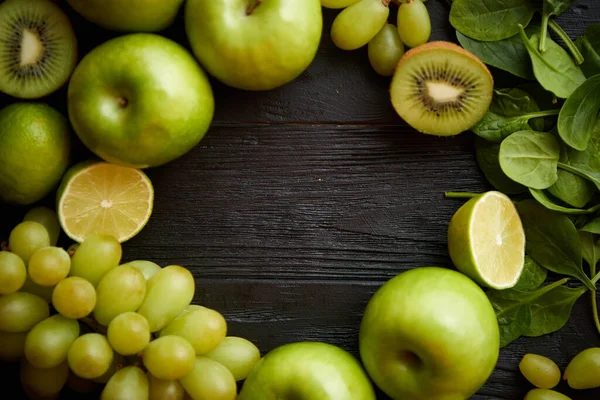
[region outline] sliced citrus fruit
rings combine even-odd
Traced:
[[[58,190],[57,197],[57,211],[62,228],[69,237],[77,242],[81,242],[88,236],[94,234],[106,234],[114,236],[121,243],[130,239],[134,236],[145,226],[149,219],[153,208],[154,192],[150,179],[140,170],[104,162],[84,162],[74,166],[67,171]]]
[[[509,197],[497,191],[489,191],[473,198],[468,201],[455,213],[450,222],[448,233],[448,243],[450,256],[457,269],[481,285],[495,289],[506,289],[515,286],[520,277],[524,267],[525,249],[525,235],[522,223],[515,206]]]

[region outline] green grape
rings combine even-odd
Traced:
[[[18,291],[25,283],[27,276],[27,270],[25,265],[21,258],[12,252],[4,251],[0,251],[0,295],[12,293]]]
[[[184,311],[159,332],[159,336],[170,335],[175,335],[183,337],[192,344],[197,355],[204,355],[217,347],[226,336],[227,332],[227,326],[225,318],[217,311],[196,305],[190,305],[185,308]]]
[[[331,30],[331,37],[335,45],[339,48],[345,50],[355,50],[367,44],[377,34],[387,21],[389,14],[389,7],[383,4],[382,0],[361,0],[355,4],[351,5],[340,12],[333,22]]]
[[[43,247],[50,246],[50,238],[48,233],[44,226],[37,222],[31,221],[26,221],[20,223],[14,227],[9,236],[9,247],[13,253],[17,255],[27,264],[31,256],[39,249]]]
[[[84,240],[77,248],[72,258],[70,275],[80,277],[89,281],[92,285],[96,286],[105,273],[119,265],[122,255],[122,248],[120,243],[113,236],[107,235],[91,235]]]
[[[147,376],[149,384],[149,400],[183,400],[185,397],[185,391],[180,383],[176,380],[165,380],[159,379],[148,373]]]
[[[21,383],[30,397],[39,398],[56,398],[66,383],[69,373],[68,364],[64,362],[52,368],[38,368],[30,364],[26,359],[22,359],[20,366],[20,377]]]
[[[49,316],[49,307],[47,302],[40,297],[29,293],[21,292],[14,292],[0,297],[0,331],[11,332],[25,332],[31,330],[35,325]]]
[[[157,264],[150,261],[142,260],[135,260],[129,262],[123,265],[129,265],[134,267],[139,270],[143,274],[145,279],[148,280],[162,268]]]
[[[249,374],[261,357],[260,350],[251,342],[241,337],[228,336],[213,350],[205,356],[216,361],[228,368],[233,375],[236,381],[240,381],[246,379]]]
[[[321,5],[326,8],[333,9],[340,9],[345,8],[360,1],[361,0],[321,0]]]
[[[549,358],[534,354],[526,354],[522,359],[519,365],[520,370],[523,375],[530,383],[539,388],[546,389],[550,389],[556,386],[560,382],[561,376],[561,372],[558,366]]]
[[[94,311],[94,318],[101,324],[107,326],[113,318],[125,312],[137,310],[144,300],[146,292],[146,281],[142,273],[137,269],[129,265],[121,265],[107,272],[100,281],[96,288],[97,299]]]
[[[113,375],[120,369],[124,366],[126,362],[125,357],[115,352],[113,359],[109,368],[104,374],[97,378],[91,380],[96,383],[106,384]]]
[[[94,308],[96,303],[96,293],[94,288],[91,283],[84,279],[79,277],[68,277],[55,286],[52,297],[52,303],[55,309],[61,314],[68,318],[77,319],[82,318],[90,314]]]
[[[396,25],[386,23],[376,36],[368,43],[368,55],[370,63],[375,72],[380,75],[388,77],[393,75],[397,65],[405,50],[404,45],[400,39]]]
[[[57,217],[55,211],[51,209],[46,207],[41,206],[30,209],[24,216],[23,221],[32,221],[37,222],[44,226],[49,234],[50,242],[50,246],[56,246],[58,241],[61,230],[60,224]]]
[[[30,277],[27,277],[26,281],[19,291],[20,292],[24,292],[33,294],[42,298],[48,303],[52,303],[52,296],[54,287],[47,286],[43,286],[39,285],[32,281]]]
[[[70,370],[66,385],[73,391],[79,393],[90,393],[96,390],[99,385],[95,382],[91,380],[85,379],[78,376]]]
[[[66,251],[59,247],[48,246],[40,249],[32,255],[28,264],[28,270],[31,280],[35,283],[41,286],[54,286],[67,277],[70,269],[71,259]]]
[[[20,358],[24,356],[25,352],[25,343],[28,332],[18,332],[14,333],[8,332],[4,332],[0,331],[0,361],[4,361],[11,362],[16,361]]]
[[[79,376],[86,379],[92,379],[100,377],[107,372],[113,361],[114,356],[113,351],[105,336],[97,333],[88,333],[77,338],[72,344],[68,351],[67,358],[70,369]]]
[[[125,312],[116,317],[109,323],[107,331],[107,337],[109,342],[115,351],[123,355],[133,355],[139,353],[149,344],[151,336],[146,318],[134,312]]]
[[[37,324],[28,334],[25,345],[25,355],[28,361],[34,366],[38,368],[53,368],[66,360],[69,347],[80,334],[79,323],[75,320],[69,319],[59,314],[56,314],[46,319]]]
[[[569,363],[564,373],[564,377],[567,381],[569,386],[574,389],[590,389],[600,387],[600,348],[592,347],[582,351],[573,358]]]
[[[116,372],[110,379],[103,390],[100,399],[103,400],[148,400],[149,396],[149,386],[147,377],[141,369],[134,366],[128,366]]]
[[[236,381],[231,373],[226,367],[215,361],[205,357],[198,357],[195,361],[194,367],[190,373],[179,381],[193,400],[203,400],[207,399],[214,400],[232,400],[236,399],[237,393]]]
[[[193,347],[188,341],[178,336],[171,335],[167,336],[163,336],[150,342],[150,344],[144,349],[143,356],[143,361],[144,365],[151,374],[159,379],[170,380],[179,379],[188,374],[194,366],[195,354]]]
[[[151,332],[159,331],[181,313],[192,300],[195,292],[195,282],[192,274],[186,269],[180,266],[173,265],[163,268],[147,281],[147,287],[145,299],[137,312],[145,317],[148,321]]]
[[[425,5],[421,0],[412,0],[414,1],[404,3],[400,5],[397,18],[398,30],[400,38],[405,45],[414,48],[427,42],[431,34],[431,22],[429,14]]]
[[[529,391],[525,396],[524,400],[570,400],[572,399],[560,393],[553,390],[536,388]]]

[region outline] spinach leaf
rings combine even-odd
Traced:
[[[600,188],[600,118],[596,123],[594,130],[586,151],[578,151],[568,146],[563,147],[561,155],[561,160],[558,165],[560,169],[563,169],[590,181],[595,184],[597,188]]]
[[[491,111],[488,111],[480,121],[470,129],[477,135],[489,141],[498,143],[515,132],[532,129],[528,122],[535,118],[541,118],[546,116],[557,115],[559,110],[549,110],[547,111],[541,111],[515,116],[504,116]]]
[[[525,291],[534,290],[538,288],[546,279],[548,270],[544,268],[537,263],[529,256],[525,256],[524,268],[520,277],[516,285],[512,289],[516,290]]]
[[[560,212],[564,214],[577,215],[591,214],[596,212],[600,210],[600,203],[588,209],[571,208],[562,206],[557,204],[544,193],[544,191],[530,188],[529,190],[533,197],[542,205],[548,209],[554,211]]]
[[[563,286],[559,286],[530,302],[531,316],[530,326],[523,336],[536,337],[551,333],[560,330],[569,320],[572,308],[575,303],[587,290],[585,287],[571,288]]]
[[[521,89],[515,88],[506,88],[504,89],[494,90],[493,99],[488,111],[501,115],[509,117],[527,115],[525,114],[536,113],[541,110],[535,100],[528,93]],[[530,126],[534,130],[542,131],[544,128],[544,121],[540,118],[534,118],[529,121]]]
[[[554,185],[548,188],[548,192],[557,198],[570,205],[577,208],[583,208],[591,200],[596,188],[591,182],[574,174],[561,169],[558,169],[558,179]]]
[[[582,254],[585,261],[591,266],[596,266],[600,258],[600,247],[595,240],[594,234],[580,230],[579,234],[582,244]]]
[[[587,179],[596,185],[596,187],[600,189],[600,171],[595,171],[589,170],[587,166],[582,167],[574,166],[568,163],[558,162],[557,166],[562,169],[566,171],[570,172],[583,178]]]
[[[583,83],[586,79],[583,73],[570,56],[562,47],[549,38],[547,40],[547,50],[543,53],[539,52],[538,47],[540,38],[539,35],[535,34],[528,38],[522,26],[519,26],[519,33],[528,52],[532,61],[533,70],[537,80],[546,90],[550,91],[560,98],[568,98],[575,89]]]
[[[502,170],[508,177],[517,182],[534,189],[544,189],[553,185],[558,180],[557,169],[557,165],[560,155],[560,145],[553,135],[549,133],[523,130],[514,133],[505,139],[501,144],[499,154],[499,160]]]
[[[586,223],[580,230],[581,231],[587,232],[595,234],[600,234],[600,218],[594,218],[594,219]]]
[[[588,79],[569,96],[560,111],[558,122],[558,131],[561,138],[566,144],[575,149],[581,151],[586,150],[598,122],[600,110],[600,74]]]
[[[593,24],[587,26],[583,35],[578,38],[575,42],[576,45],[581,52],[584,58],[584,63],[580,66],[584,73],[588,78],[600,73],[600,24]]]
[[[552,16],[557,16],[565,12],[576,0],[543,0],[542,17],[542,22],[540,36],[542,39],[539,44],[539,51],[543,53],[546,51],[545,42],[546,37],[547,39],[547,30],[549,21]]]
[[[529,199],[518,202],[517,207],[525,231],[527,254],[539,264],[553,272],[577,278],[593,291],[594,286],[587,275],[583,272],[582,261],[582,244],[578,233],[573,223],[567,216],[549,210],[541,206],[536,200]]]
[[[454,0],[450,12],[450,21],[453,27],[465,35],[471,38],[482,41],[496,41],[508,38],[514,35],[518,32],[518,25],[528,26],[537,9],[536,0]]]
[[[506,194],[519,194],[527,191],[526,187],[512,180],[505,175],[500,166],[499,157],[500,144],[487,141],[479,137],[476,137],[475,144],[476,157],[479,166],[489,183],[497,190]]]

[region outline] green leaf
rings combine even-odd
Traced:
[[[537,9],[536,1],[532,0],[462,0],[453,2],[450,13],[450,21],[453,27],[465,35],[471,38],[482,41],[496,41],[508,38],[518,33],[518,25],[527,26],[533,17]]]
[[[557,169],[557,164],[560,157],[560,145],[552,134],[527,130],[514,133],[508,137],[501,143],[499,155],[499,161],[503,172],[511,179],[528,187],[538,189],[544,189],[553,185],[558,180]]]
[[[594,206],[587,209],[582,209],[566,207],[557,204],[544,193],[544,191],[530,188],[529,190],[533,197],[542,205],[546,208],[550,210],[555,211],[566,214],[577,215],[591,214],[596,212],[600,210],[600,203]]]
[[[584,82],[586,78],[581,70],[575,63],[569,54],[563,48],[548,37],[546,52],[540,53],[538,49],[540,36],[535,34],[529,38],[521,25],[519,31],[522,40],[530,56],[532,63],[535,76],[538,81],[546,90],[550,91],[560,98],[568,98],[574,90]]]
[[[558,121],[558,131],[560,136],[565,143],[576,150],[582,151],[586,150],[592,137],[598,121],[598,116],[600,112],[600,75],[597,75],[587,80],[570,95],[561,109]]]
[[[521,89],[515,88],[503,88],[505,89],[494,90],[493,99],[488,111],[501,115],[509,117],[521,116],[534,113],[540,112],[540,109],[536,101],[528,93]],[[531,129],[541,131],[544,127],[544,120],[541,118],[532,118],[529,122]]]
[[[552,16],[557,16],[563,13],[573,4],[575,0],[543,0],[542,17],[542,22],[540,34],[541,38],[547,37],[547,33],[549,20]],[[541,52],[545,52],[545,43],[541,42],[539,48]]]
[[[533,199],[517,202],[517,208],[525,230],[527,254],[538,263],[549,270],[559,274],[570,276],[577,278],[589,288],[595,289],[589,278],[583,271],[582,245],[578,232],[573,223],[568,217],[562,214],[548,210]]]
[[[553,186],[548,188],[548,192],[560,200],[576,208],[583,208],[590,201],[596,190],[595,186],[591,182],[572,173],[561,169],[558,169],[558,179]]]
[[[600,247],[595,239],[594,234],[589,232],[579,230],[581,231],[579,233],[582,245],[582,254],[585,261],[591,266],[596,266],[600,258]]]
[[[586,27],[584,34],[578,38],[575,42],[576,45],[584,57],[584,63],[580,66],[584,73],[588,78],[600,73],[600,24],[591,24]]]
[[[587,232],[595,234],[600,234],[600,218],[594,218],[594,219],[585,224],[580,230],[581,231]]]
[[[500,166],[499,157],[500,144],[487,141],[479,137],[475,137],[475,148],[477,161],[479,166],[489,183],[497,190],[506,194],[519,194],[527,191],[526,187],[512,180],[505,175]]]
[[[537,263],[529,256],[525,256],[525,261],[523,270],[521,275],[516,285],[511,289],[522,291],[529,291],[537,289],[546,279],[548,270]]]
[[[478,136],[488,141],[498,143],[512,134],[519,131],[531,130],[530,120],[558,114],[558,110],[551,110],[536,112],[514,116],[504,116],[491,111],[488,111],[480,121],[470,129]]]
[[[575,303],[587,290],[585,287],[571,288],[563,286],[559,286],[530,302],[531,318],[530,325],[523,336],[536,337],[558,331],[567,323],[570,317],[572,308]]]

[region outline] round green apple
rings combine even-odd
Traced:
[[[177,43],[156,34],[139,33],[121,36],[106,42],[94,49],[84,57],[73,73],[68,89],[68,112],[74,130],[85,145],[93,152],[106,161],[136,168],[155,167],[176,159],[192,149],[203,137],[209,128],[214,112],[214,102],[213,93],[207,76],[190,53]]]
[[[465,275],[450,269],[435,267],[423,267],[404,272],[386,283],[376,292],[368,304],[361,324],[359,336],[360,354],[367,371],[377,386],[395,400],[465,400],[475,393],[486,381],[495,367],[499,354],[499,329],[494,310],[483,290]]]
[[[185,22],[186,30],[193,52],[210,74],[227,85],[246,90],[269,90],[283,85],[293,80],[306,70],[316,55],[320,41],[323,23],[320,0],[252,0],[222,1],[188,0],[185,7]]]
[[[156,32],[164,29],[171,25],[176,16],[178,11],[184,0],[67,0],[70,6],[85,18],[95,24],[104,28],[111,30],[129,32]]]
[[[299,342],[281,346],[273,350],[263,357],[254,368],[244,383],[237,400],[263,400],[267,399],[290,400],[376,400],[375,394],[372,386],[366,374],[357,360],[351,355],[338,347],[329,344],[317,342]]]

